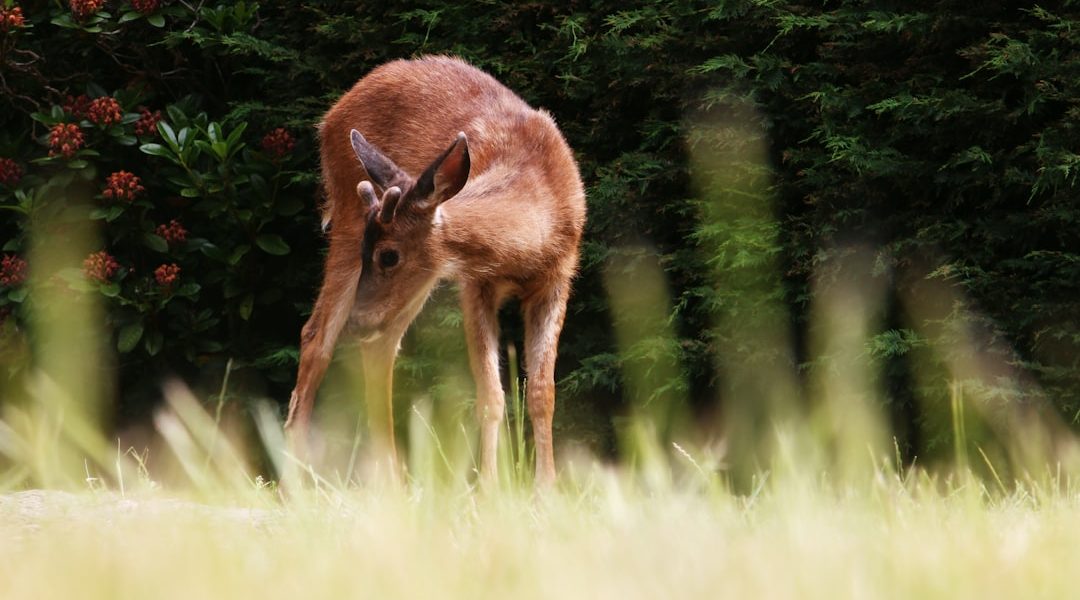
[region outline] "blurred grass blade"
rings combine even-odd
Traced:
[[[712,286],[707,297],[708,316],[713,320],[709,341],[716,348],[718,381],[715,398],[721,407],[719,425],[728,449],[730,475],[740,489],[749,489],[762,469],[779,465],[772,460],[782,436],[795,436],[788,441],[805,446],[800,388],[794,366],[793,340],[779,261],[782,251],[771,186],[773,174],[768,161],[765,118],[749,103],[736,100],[747,97],[734,91],[718,95],[730,98],[730,103],[688,116],[686,130],[693,185],[699,196],[699,222],[692,236],[702,261],[711,269]],[[809,459],[813,454],[802,448],[795,455]]]
[[[629,460],[653,474],[654,483],[659,483],[659,473],[668,470],[667,449],[678,434],[685,431],[688,424],[687,385],[681,360],[679,343],[671,324],[672,305],[664,274],[660,266],[657,253],[647,246],[628,246],[613,250],[604,268],[604,283],[610,304],[623,381],[631,410],[627,426],[620,432],[620,443]]]
[[[814,277],[810,329],[812,405],[810,421],[813,426],[815,450],[834,478],[851,483],[867,480],[876,469],[877,459],[888,456],[889,447],[881,408],[884,404],[879,381],[879,365],[873,362],[869,349],[872,335],[880,326],[887,276],[873,274],[874,252],[868,247],[856,245],[825,250]]]

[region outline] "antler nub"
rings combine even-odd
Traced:
[[[401,197],[401,191],[399,187],[393,186],[386,190],[383,196],[382,203],[382,207],[380,215],[380,221],[384,224],[388,224],[393,220],[398,203]]]
[[[373,184],[367,180],[358,182],[356,190],[358,195],[366,204],[365,208],[369,210],[375,209],[379,203],[378,199],[375,192]]]

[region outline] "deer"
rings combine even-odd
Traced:
[[[549,112],[534,108],[487,73],[454,56],[427,56],[385,63],[365,75],[330,108],[319,125],[321,167],[325,199],[320,214],[329,242],[322,283],[310,317],[301,330],[299,366],[285,425],[291,443],[307,439],[315,396],[341,334],[359,343],[371,442],[395,469],[399,468],[393,425],[392,396],[393,369],[403,335],[439,281],[455,281],[459,292],[470,367],[476,386],[475,410],[480,436],[479,480],[483,486],[496,480],[498,434],[506,406],[500,378],[498,310],[510,297],[519,298],[524,324],[526,401],[535,447],[535,486],[549,488],[556,478],[552,432],[555,398],[555,363],[586,217],[585,191],[573,153]]]

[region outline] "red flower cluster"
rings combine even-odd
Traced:
[[[23,175],[23,169],[13,159],[7,158],[0,158],[0,185],[13,186],[17,185]]]
[[[66,100],[62,107],[65,112],[72,115],[77,118],[85,118],[91,101],[87,95],[83,94],[76,97],[69,95],[66,96]]]
[[[102,192],[103,196],[110,199],[130,201],[134,200],[146,190],[141,184],[140,178],[129,172],[122,170],[113,173],[108,176],[106,180],[106,187]]]
[[[170,243],[183,243],[186,239],[187,231],[177,219],[172,219],[168,225],[162,224],[156,228],[156,234]]]
[[[107,251],[103,250],[87,256],[83,264],[83,272],[87,277],[103,283],[108,282],[115,274],[119,267],[117,261]]]
[[[27,262],[18,256],[5,254],[2,260],[0,260],[0,286],[7,286],[14,287],[19,285],[24,282],[26,278]]]
[[[74,17],[78,20],[82,20],[98,12],[105,5],[105,0],[69,0],[69,6]]]
[[[141,136],[152,136],[157,134],[157,125],[162,119],[162,115],[160,110],[156,110],[152,112],[146,107],[140,105],[139,109],[141,117],[135,123],[135,134]]]
[[[56,125],[50,130],[49,141],[50,147],[49,156],[56,156],[61,155],[68,159],[72,158],[77,151],[84,145],[84,136],[80,128],[75,124],[67,124],[61,123]]]
[[[4,32],[23,27],[26,23],[20,6],[15,6],[9,9],[0,7],[0,31]]]
[[[123,113],[119,103],[112,97],[105,96],[92,100],[86,112],[88,120],[96,124],[102,126],[107,126],[121,121],[123,117]]]
[[[144,15],[154,13],[160,6],[159,0],[131,0],[131,4],[136,11]]]
[[[178,278],[180,271],[180,267],[174,263],[168,265],[164,264],[160,265],[154,272],[155,279],[159,285],[159,286],[168,288],[172,286]]]
[[[295,148],[295,140],[291,134],[284,128],[277,128],[265,135],[261,142],[261,148],[273,161],[280,161]]]

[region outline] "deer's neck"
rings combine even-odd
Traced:
[[[495,268],[509,259],[514,251],[513,247],[519,224],[512,211],[524,209],[521,202],[510,202],[515,190],[520,189],[520,175],[505,167],[493,166],[469,181],[460,193],[439,206],[434,217],[434,251],[440,256],[445,267],[440,270],[444,276],[453,277],[466,273],[478,274]]]

